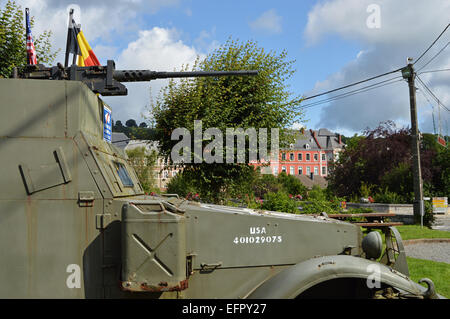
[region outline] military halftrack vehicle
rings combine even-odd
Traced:
[[[146,71],[117,71],[112,60],[106,66],[82,67],[58,67],[30,66],[8,79],[0,79],[0,159],[1,167],[0,190],[0,298],[329,298],[371,298],[387,291],[397,297],[436,298],[432,285],[427,279],[428,289],[410,280],[401,238],[395,228],[387,228],[385,256],[377,262],[383,251],[383,241],[378,232],[372,232],[364,237],[359,226],[322,216],[307,216],[222,206],[189,201],[173,196],[160,197],[146,195],[124,152],[109,142],[111,110],[98,95],[125,95],[127,89],[120,82],[149,80],[164,77],[225,75],[214,73],[170,73]],[[231,74],[251,74],[251,72],[236,72]]]

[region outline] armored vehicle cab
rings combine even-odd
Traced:
[[[381,289],[392,287],[402,296],[435,297],[433,293],[409,279],[401,239],[397,237],[396,256],[384,265],[375,261],[381,251],[381,239],[367,240],[364,245],[360,227],[323,216],[307,216],[229,207],[193,202],[175,197],[149,196],[145,194],[124,152],[106,140],[104,129],[108,122],[108,108],[89,83],[67,78],[43,77],[39,75],[26,78],[0,79],[0,155],[2,176],[0,180],[0,282],[0,298],[230,298],[373,297],[376,291],[366,284],[375,269]],[[111,84],[111,78],[103,83]]]

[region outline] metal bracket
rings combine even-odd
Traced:
[[[217,268],[221,267],[223,263],[222,262],[219,262],[215,263],[210,263],[212,264],[202,263],[200,264],[202,273],[203,272],[211,272],[215,270]]]
[[[93,206],[94,198],[94,192],[92,191],[80,191],[78,194],[78,201],[79,207],[91,207]]]
[[[106,228],[106,226],[110,223],[111,219],[111,215],[109,214],[97,214],[96,217],[96,228],[98,229],[102,229]]]

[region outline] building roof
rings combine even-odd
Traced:
[[[303,150],[307,149],[312,150],[333,150],[339,148],[343,148],[344,143],[339,143],[340,134],[330,132],[328,129],[322,128],[318,130],[304,130],[303,134],[297,131],[297,138],[294,144],[291,145],[290,149],[297,150]]]
[[[125,148],[130,140],[124,133],[120,132],[112,132],[112,136],[111,137],[113,145],[122,149],[126,149]]]

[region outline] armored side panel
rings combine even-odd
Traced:
[[[205,204],[181,204],[181,208],[186,211],[187,251],[192,263],[189,279],[189,288],[185,293],[186,298],[204,298],[204,291],[212,291],[215,298],[245,298],[247,294],[280,271],[298,263],[318,255],[331,255],[346,254],[357,255],[361,253],[359,242],[361,238],[361,233],[359,228],[347,223],[335,221],[324,217],[314,217],[274,212],[256,211],[249,209],[236,208]]]
[[[104,246],[104,233],[107,223],[114,220],[114,215],[103,216],[109,199],[116,195],[121,196],[140,194],[142,190],[132,170],[127,165],[124,153],[103,140],[103,102],[80,82],[13,79],[0,79],[0,155],[2,176],[0,180],[0,254],[2,262],[0,269],[0,298],[62,298],[105,297],[103,273],[108,270]],[[125,186],[118,173],[117,167],[130,171],[129,176],[132,186]]]

